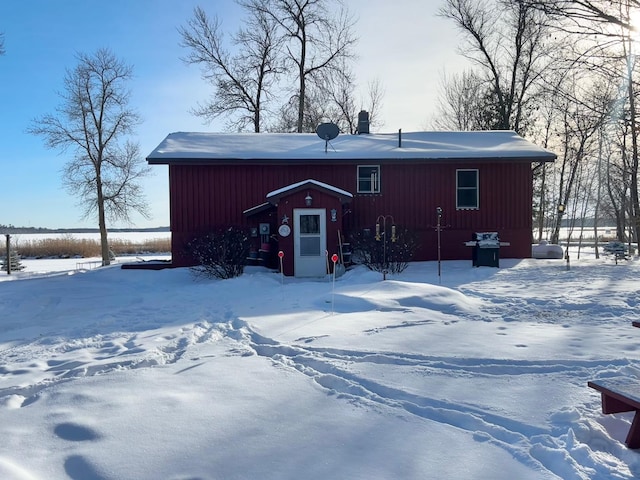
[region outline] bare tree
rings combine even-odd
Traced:
[[[277,65],[281,40],[278,38],[277,25],[271,16],[266,13],[263,0],[237,1],[249,14],[244,26],[232,38],[232,44],[236,53],[232,53],[225,45],[220,21],[217,16],[210,19],[202,8],[196,6],[193,18],[189,20],[186,27],[178,28],[182,38],[181,46],[189,49],[189,53],[183,60],[188,64],[197,64],[202,66],[204,79],[214,86],[215,92],[208,102],[199,106],[194,112],[209,122],[222,115],[236,116],[231,122],[231,127],[236,130],[242,130],[248,125],[252,126],[254,132],[260,132],[263,121],[262,115],[274,84],[282,69]]]
[[[473,70],[467,70],[460,74],[443,77],[440,84],[440,91],[436,116],[433,122],[433,128],[441,130],[458,130],[462,131],[477,130],[491,130],[495,124],[495,117],[491,93],[487,89],[486,82]]]
[[[110,264],[107,230],[107,219],[129,221],[131,212],[136,211],[148,218],[147,206],[138,181],[150,173],[139,154],[139,145],[126,140],[140,121],[138,114],[129,107],[130,94],[126,86],[132,75],[132,67],[122,62],[109,49],[100,49],[93,55],[77,54],[78,65],[72,70],[67,70],[64,81],[65,89],[60,95],[62,102],[54,114],[47,114],[33,121],[29,132],[44,138],[47,147],[66,151],[71,148],[75,156],[65,164],[63,181],[68,190],[80,197],[80,204],[85,208],[85,217],[97,213],[101,239],[102,265]]]
[[[338,14],[332,14],[336,9],[336,5],[325,0],[265,0],[266,6],[261,8],[276,21],[284,33],[286,44],[286,60],[297,76],[297,88],[291,98],[296,104],[297,117],[296,128],[297,132],[304,132],[305,114],[308,104],[310,84],[321,85],[329,70],[340,71],[344,64],[344,60],[353,57],[352,49],[356,42],[352,32],[354,22],[345,6],[338,0]]]
[[[548,216],[549,211],[555,211],[551,206],[551,199],[555,197],[548,192],[548,180],[553,164],[544,162],[533,167],[534,221],[534,225],[537,232],[534,236],[535,242],[540,242],[543,237],[543,233]],[[554,134],[553,129],[553,125],[555,113],[555,107],[549,103],[541,105],[542,115],[539,122],[539,131],[536,136],[543,148],[549,148],[551,138]]]
[[[320,88],[315,85],[307,90],[306,106],[302,129],[303,132],[314,132],[320,123],[329,122],[336,124],[342,133],[354,134],[358,133],[358,127],[359,113],[363,110],[369,113],[369,124],[372,129],[378,127],[382,124],[379,118],[379,113],[384,95],[383,89],[379,81],[375,80],[369,83],[365,95],[356,101],[356,87],[352,80],[346,78],[333,84],[329,79],[325,87]],[[292,97],[281,108],[273,123],[270,127],[270,131],[279,132],[296,132],[298,128],[297,107],[297,98]]]
[[[357,134],[359,112],[365,110],[369,115],[369,125],[374,126],[379,124],[378,114],[385,93],[379,80],[375,80],[369,83],[364,96],[358,96],[356,86],[356,79],[351,69],[347,58],[341,59],[342,67],[329,69],[319,73],[321,81],[313,83],[312,88],[318,90],[319,94],[314,100],[325,105],[326,114],[323,121],[330,121],[338,126],[342,133]],[[314,109],[314,105],[308,104],[306,109]]]
[[[611,86],[600,82],[590,82],[587,88],[577,86],[585,83],[585,79],[570,75],[566,80],[566,84],[556,91],[556,100],[563,120],[558,126],[562,141],[562,155],[559,163],[558,204],[564,205],[566,209],[559,211],[551,239],[554,244],[558,242],[560,229],[564,215],[568,213],[570,205],[577,205],[578,199],[577,190],[584,181],[580,176],[581,172],[588,170],[583,164],[589,162],[596,163],[600,153],[599,133],[611,113],[612,97]]]
[[[342,68],[338,70],[334,69],[323,72],[323,82],[314,82],[307,90],[307,95],[303,127],[304,132],[314,132],[319,123],[326,122],[331,122],[337,125],[342,133],[357,134],[359,112],[365,109],[369,114],[369,125],[374,128],[380,125],[379,114],[384,95],[384,90],[379,80],[375,80],[369,83],[363,95],[358,95],[355,78],[345,60]],[[293,97],[282,109],[278,121],[274,126],[274,131],[285,131],[290,132],[297,131],[298,123],[296,104],[297,98]]]
[[[385,93],[383,85],[379,79],[375,79],[367,84],[367,89],[366,98],[362,103],[364,108],[369,114],[369,123],[372,128],[381,128],[384,124],[384,120],[381,118],[380,113],[382,106]]]
[[[606,175],[607,179],[606,184],[608,198],[609,202],[606,206],[609,215],[616,219],[616,237],[623,242],[626,238],[627,218],[627,213],[630,213],[628,193],[630,189],[630,172],[631,166],[629,162],[628,154],[629,150],[626,145],[629,135],[628,131],[629,127],[628,123],[619,123],[617,126],[619,130],[616,135],[610,135],[615,138],[611,141],[609,160],[606,164]]]
[[[306,92],[305,109],[302,125],[300,129],[303,132],[314,132],[319,124],[328,121],[333,121],[337,114],[334,105],[330,104],[325,91],[318,88],[308,88]],[[274,132],[287,132],[289,133],[298,132],[299,128],[298,107],[298,100],[295,96],[290,98],[281,107],[272,124],[269,129]]]
[[[490,93],[496,113],[495,123],[492,129],[513,129],[522,134],[527,125],[527,111],[534,97],[534,86],[542,71],[541,65],[545,58],[545,40],[547,33],[545,18],[540,12],[518,0],[499,0],[491,2],[478,2],[474,0],[444,0],[444,4],[438,12],[442,17],[452,20],[465,36],[466,42],[461,49],[462,54],[472,60],[479,68],[479,75],[486,83],[486,88]]]
[[[640,10],[640,0],[520,0],[528,5],[562,21],[564,31],[568,31],[584,39],[596,40],[596,48],[598,52],[605,52],[611,58],[621,59],[626,62],[625,75],[619,75],[622,69],[606,70],[611,78],[621,79],[626,91],[619,96],[624,99],[629,114],[624,117],[629,123],[628,134],[631,142],[625,144],[630,151],[624,153],[628,158],[630,180],[629,184],[630,212],[635,240],[640,238],[640,191],[638,184],[640,177],[640,148],[637,99],[638,91],[635,75],[636,63],[636,42],[639,26],[634,24],[633,20]],[[593,57],[593,50],[584,53],[583,58]],[[612,62],[617,67],[618,63]]]

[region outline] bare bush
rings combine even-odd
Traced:
[[[239,276],[243,273],[249,252],[250,243],[247,230],[240,227],[221,227],[212,232],[195,238],[187,245],[187,250],[199,264],[191,268],[194,275],[209,278],[227,279]]]
[[[351,242],[353,249],[353,259],[355,263],[363,264],[371,270],[383,273],[390,273],[397,274],[402,272],[407,268],[409,263],[413,258],[419,245],[416,234],[405,228],[396,227],[396,236],[386,235],[375,236],[367,229],[352,235]]]

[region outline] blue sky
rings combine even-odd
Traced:
[[[240,23],[240,10],[232,0],[1,0],[0,5],[0,31],[4,33],[6,55],[0,57],[0,224],[54,228],[97,227],[97,219],[81,219],[82,209],[77,206],[78,200],[62,188],[60,172],[69,155],[45,148],[42,139],[25,132],[35,118],[54,111],[59,104],[66,69],[73,69],[77,63],[75,56],[78,52],[90,54],[103,47],[109,48],[123,61],[133,66],[135,78],[129,85],[132,93],[131,106],[141,114],[143,120],[134,137],[141,144],[141,152],[145,157],[172,131],[223,131],[223,121],[207,125],[188,111],[211,95],[211,88],[201,79],[198,67],[185,65],[179,58],[187,53],[179,44],[178,27],[184,25],[198,4],[211,16],[218,14],[226,32],[234,32]],[[381,114],[384,125],[380,131],[414,131],[428,129],[442,75],[460,71],[466,63],[455,51],[459,38],[448,21],[434,15],[440,2],[420,0],[348,0],[348,7],[357,19],[358,57],[354,65],[358,81],[364,88],[373,80],[379,80],[385,92]],[[168,174],[165,166],[153,166],[152,176],[143,182],[152,217],[149,221],[134,214],[134,227],[169,226]],[[110,224],[111,228],[130,226],[125,224]]]

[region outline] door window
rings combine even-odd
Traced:
[[[300,256],[319,256],[321,253],[320,224],[320,215],[300,215]]]

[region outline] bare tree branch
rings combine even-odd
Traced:
[[[202,8],[196,6],[193,17],[186,26],[178,29],[182,39],[181,45],[190,51],[183,61],[188,64],[199,64],[203,71],[203,78],[214,86],[214,93],[208,102],[201,105],[193,112],[209,122],[222,115],[231,117],[236,116],[231,125],[240,130],[251,124],[254,132],[260,132],[262,122],[262,114],[271,95],[271,90],[282,70],[278,62],[281,40],[278,36],[276,21],[262,9],[263,0],[246,0],[238,2],[249,14],[244,26],[232,37],[232,43],[238,53],[232,54],[225,45],[220,20],[216,17],[210,19]]]
[[[526,5],[518,0],[501,0],[493,4],[471,0],[445,0],[439,12],[442,17],[450,19],[464,35],[466,41],[461,48],[461,53],[478,65],[482,77],[487,83],[496,114],[496,121],[492,128],[497,129],[512,129],[521,133],[526,127],[525,111],[535,94],[535,85],[541,73],[544,60],[545,41],[548,31],[544,16],[534,8]]]
[[[264,13],[270,15],[283,31],[286,41],[287,62],[297,76],[297,88],[291,99],[295,98],[297,105],[296,132],[304,132],[305,112],[309,106],[306,102],[309,97],[307,89],[315,87],[309,84],[316,82],[316,88],[323,88],[317,82],[327,76],[326,70],[339,70],[344,64],[344,60],[353,57],[352,50],[356,42],[353,32],[354,20],[342,2],[338,1],[339,9],[336,9],[336,3],[329,5],[326,0],[266,0],[263,9]],[[330,12],[339,11],[335,15]]]

